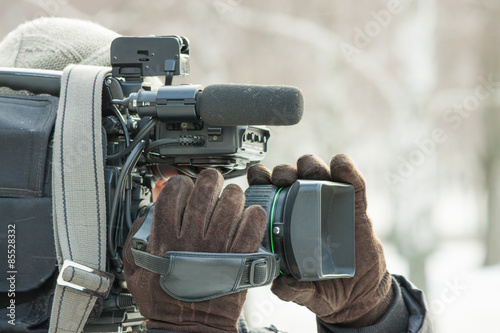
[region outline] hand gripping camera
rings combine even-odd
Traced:
[[[178,172],[194,178],[206,167],[218,168],[226,179],[243,175],[250,165],[260,162],[265,156],[270,133],[265,125],[289,126],[298,123],[302,117],[303,99],[300,90],[293,87],[225,84],[212,85],[204,88],[198,85],[172,85],[174,76],[186,76],[190,73],[188,39],[178,36],[158,37],[119,37],[111,44],[112,75],[105,78],[102,100],[102,124],[105,135],[106,154],[104,170],[106,189],[108,271],[116,277],[110,295],[96,304],[92,322],[85,327],[85,331],[120,330],[127,326],[138,328],[140,317],[131,295],[127,294],[121,257],[123,244],[134,219],[143,215],[146,221],[133,238],[134,251],[140,257],[148,241],[154,205],[151,198],[151,189],[167,168],[175,168]],[[240,258],[247,277],[235,276],[237,287],[214,283],[212,289],[203,289],[204,284],[187,281],[164,287],[180,300],[197,301],[270,283],[278,274],[291,275],[299,281],[311,281],[350,276],[354,275],[354,191],[351,185],[331,182],[298,180],[291,187],[281,188],[270,185],[252,186],[246,191],[247,205],[260,204],[268,214],[267,230],[260,251]],[[0,68],[0,86],[59,96],[61,72]],[[30,275],[29,267],[23,268],[30,281],[18,281],[18,286],[24,283],[26,287],[18,309],[18,316],[39,304],[49,304],[57,272],[52,272],[54,259],[46,268],[36,266],[37,272]],[[10,177],[0,177],[0,206],[7,214],[15,201],[10,198],[12,191],[1,190],[11,183]],[[203,270],[213,274],[219,258],[208,258],[205,253],[203,264],[197,261],[196,274],[182,274],[183,278],[200,276]],[[8,120],[6,126],[16,126],[22,142],[29,146],[33,140],[25,130],[27,121],[20,119],[19,126]],[[51,227],[50,200],[43,201],[43,209],[34,208]],[[54,243],[46,227],[25,241],[33,242],[36,237],[46,237],[45,243]],[[45,251],[31,244],[26,251],[54,257],[53,246]],[[188,272],[194,267],[192,260],[177,256],[177,263]],[[50,127],[43,136],[48,143],[44,151],[50,157]],[[0,293],[7,302],[8,285],[0,285]],[[45,183],[44,191],[50,199],[50,178]],[[226,266],[225,274],[243,268]],[[47,317],[34,326],[43,330]],[[0,245],[5,248],[8,240],[1,238]],[[158,84],[157,77],[164,77],[164,85]],[[36,330],[26,326],[21,331],[31,332]],[[191,290],[193,285],[201,286],[199,290]],[[18,231],[18,243],[24,242]],[[0,99],[0,116],[4,107]],[[26,258],[35,256],[28,253]]]

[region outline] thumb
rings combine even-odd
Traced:
[[[343,154],[337,154],[331,159],[330,166],[332,180],[335,181],[352,184],[355,190],[355,208],[357,213],[359,212],[366,213],[367,204],[366,195],[366,184],[364,179],[352,160],[347,155]]]
[[[271,172],[264,166],[260,164],[257,164],[250,166],[247,171],[247,177],[248,183],[250,186],[255,185],[264,185],[271,184]]]

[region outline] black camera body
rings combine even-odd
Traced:
[[[189,46],[186,38],[175,36],[168,37],[118,38],[111,45],[111,58],[114,76],[123,75],[124,81],[119,81],[123,91],[146,75],[161,75],[166,77],[166,84],[155,91],[130,91],[129,97],[117,102],[143,117],[155,117],[161,120],[156,126],[154,140],[145,151],[146,160],[152,163],[174,165],[183,172],[195,177],[200,167],[217,167],[227,178],[244,174],[248,166],[261,160],[267,150],[269,131],[263,127],[247,126],[223,126],[204,122],[201,110],[197,110],[197,106],[203,107],[203,97],[214,93],[210,88],[202,92],[201,87],[194,85],[170,86],[173,75],[189,75]],[[252,186],[246,193],[247,205],[258,204],[265,208],[269,217],[268,230],[262,244],[266,250],[278,253],[283,274],[291,274],[300,281],[313,281],[332,278],[349,277],[354,274],[354,191],[352,186],[340,183],[299,181],[289,187],[281,190],[274,187]],[[218,108],[213,108],[215,114],[227,100],[238,109],[242,107],[226,96],[225,100],[216,98]],[[172,145],[180,136],[196,142],[191,145]],[[137,242],[147,243],[147,236],[136,237]],[[169,47],[164,49],[160,47],[164,40]],[[156,148],[156,153],[150,155],[151,147]],[[141,230],[143,235],[147,235],[148,231]]]
[[[112,75],[105,78],[102,100],[102,125],[105,132],[106,159],[105,172],[109,271],[115,275],[115,281],[109,297],[96,303],[94,314],[84,331],[119,331],[126,327],[141,330],[141,318],[132,296],[127,293],[122,258],[123,245],[134,220],[141,215],[151,216],[152,190],[156,181],[163,177],[164,168],[175,168],[180,173],[195,178],[202,169],[210,167],[218,168],[226,179],[244,175],[249,166],[259,162],[265,157],[271,132],[264,125],[295,125],[302,118],[303,100],[300,90],[294,87],[245,85],[213,85],[203,89],[197,85],[172,85],[173,77],[189,75],[189,43],[186,38],[178,36],[158,37],[119,37],[111,45]],[[280,256],[281,274],[290,274],[299,280],[317,280],[352,276],[354,272],[354,191],[350,185],[327,182],[298,181],[290,187],[281,189],[270,186],[252,186],[247,192],[247,205],[259,204],[268,212],[269,224],[261,247]],[[61,73],[53,71],[10,69],[0,69],[0,86],[59,96]],[[29,309],[42,301],[48,304],[56,283],[55,252],[48,246],[46,251],[53,253],[42,281],[35,281],[38,275],[34,275],[18,309]],[[42,162],[47,165],[43,192],[44,198],[36,201],[43,209],[44,226],[51,226],[50,161],[51,152],[50,129],[46,129],[45,138],[48,142],[40,156],[46,153]],[[20,218],[25,203],[19,203],[14,199],[0,195],[0,206],[9,208],[18,205],[11,215]],[[41,318],[35,329],[17,327],[24,332],[43,332],[48,325],[47,318]],[[55,242],[51,231],[46,233],[45,243]],[[21,134],[19,141],[30,142],[29,133]],[[25,258],[32,256],[31,252],[41,250],[31,245]],[[142,241],[147,242],[149,230],[145,230]],[[163,85],[158,83],[157,76],[166,78]],[[46,97],[55,106],[56,97]],[[19,129],[23,130],[24,122],[20,118]],[[37,205],[32,211],[42,212]],[[25,273],[29,274],[29,267],[24,267]],[[18,242],[25,241],[18,235]]]

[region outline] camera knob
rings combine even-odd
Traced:
[[[255,142],[255,134],[253,133],[248,133],[247,136],[247,141],[254,142]]]

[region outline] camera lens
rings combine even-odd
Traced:
[[[279,254],[281,274],[290,275],[300,281],[314,281],[335,278],[353,276],[355,264],[354,255],[354,189],[352,185],[326,181],[298,180],[290,186],[281,188],[271,185],[256,185],[249,187],[245,193],[246,197],[246,206],[259,205],[265,209],[268,219],[265,236],[262,241],[262,246],[268,251]]]

